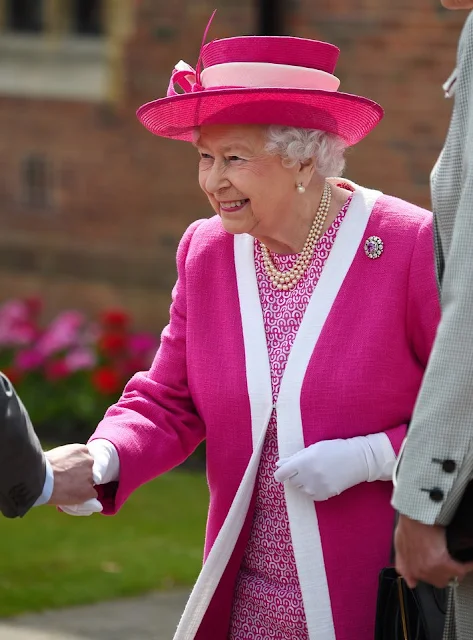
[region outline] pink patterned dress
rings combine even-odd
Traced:
[[[262,454],[256,486],[256,503],[251,531],[236,583],[229,635],[229,640],[308,640],[305,616],[290,533],[283,486],[273,479],[278,455],[276,413],[273,409]],[[310,299],[334,242],[338,230],[351,200],[351,195],[335,220],[317,244],[312,261],[304,276],[292,291],[280,291],[273,288],[265,271],[259,242],[255,242],[255,256],[256,272],[264,320],[271,372],[273,404],[277,399],[283,374],[290,351]],[[291,268],[298,256],[272,254],[273,263],[280,270],[285,271]]]

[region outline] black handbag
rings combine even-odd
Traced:
[[[376,612],[375,635],[375,640],[442,640],[447,607],[448,589],[439,589],[425,583],[419,583],[416,588],[411,590],[392,566],[380,571]]]
[[[396,571],[392,565],[381,570],[379,575],[374,640],[442,640],[448,604],[449,588],[440,589],[426,583],[418,583],[415,589],[410,589],[403,578]],[[446,530],[447,549],[452,558],[460,562],[469,562],[473,561],[473,495],[473,481],[469,482],[454,515]],[[391,552],[391,564],[394,565],[394,543]]]
[[[449,588],[439,589],[425,583],[418,583],[417,587],[411,590],[392,566],[381,570],[379,577],[375,629],[375,640],[442,640],[448,601]],[[451,522],[446,528],[446,538],[448,551],[453,558],[460,562],[471,562],[473,558],[473,496],[473,481],[468,484]],[[394,565],[394,549],[392,549],[391,561]]]
[[[442,640],[448,600],[448,588],[439,589],[425,583],[419,583],[416,588],[411,590],[392,566],[381,570],[379,577],[375,630],[375,640]],[[473,482],[469,482],[450,524],[446,528],[447,547],[451,556],[460,562],[471,562],[473,558],[473,496]],[[394,565],[394,548],[391,554],[391,560]]]
[[[465,563],[473,561],[473,482],[470,481],[464,493],[453,517],[446,529],[447,548],[451,556],[459,562]]]

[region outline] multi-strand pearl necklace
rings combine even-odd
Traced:
[[[329,183],[326,182],[320,203],[301,253],[292,268],[284,272],[278,270],[275,266],[268,249],[262,242],[261,247],[263,260],[266,272],[272,284],[276,289],[286,291],[294,288],[305,273],[312,259],[315,247],[320,237],[329,209],[331,201],[331,189]]]

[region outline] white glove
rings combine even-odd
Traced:
[[[389,439],[386,434],[380,433],[367,436],[361,436],[348,439],[325,440],[312,445],[287,458],[279,460],[274,476],[277,482],[287,482],[311,497],[314,501],[324,501],[362,482],[372,482],[378,480],[391,480],[396,457]]]
[[[98,513],[103,510],[103,506],[98,499],[90,499],[80,504],[64,506],[59,506],[60,510],[69,515],[76,516],[89,516],[93,513]]]
[[[120,467],[118,453],[114,445],[106,439],[97,439],[90,442],[87,447],[94,460],[93,469],[92,471],[94,484],[98,485],[107,483],[118,479]],[[93,513],[97,513],[102,511],[103,507],[99,500],[95,499],[91,499],[77,505],[59,506],[61,510],[69,515],[78,516],[89,516]]]

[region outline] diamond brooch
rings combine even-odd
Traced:
[[[374,236],[370,236],[366,241],[364,246],[365,254],[371,259],[376,259],[380,257],[383,252],[384,248],[383,242],[380,237]]]

